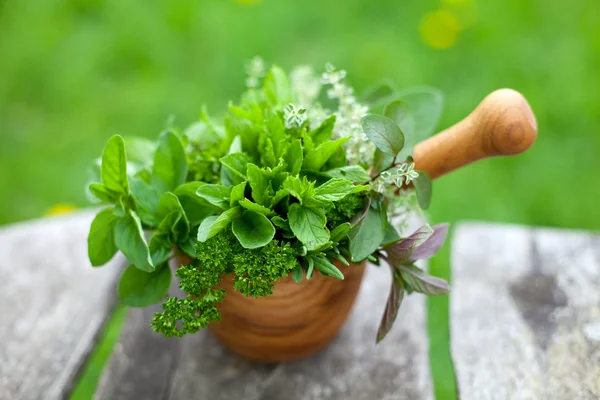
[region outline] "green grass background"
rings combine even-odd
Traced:
[[[321,68],[327,61],[345,69],[358,92],[385,76],[401,87],[425,84],[440,87],[446,94],[447,106],[441,122],[443,128],[466,116],[487,93],[501,87],[513,87],[526,95],[537,115],[540,139],[529,152],[516,158],[485,160],[436,181],[431,215],[434,221],[473,219],[562,227],[596,229],[599,225],[600,115],[600,5],[597,0],[515,0],[335,1],[307,0],[300,2],[267,0],[251,5],[225,0],[0,0],[0,224],[38,217],[57,202],[86,206],[83,189],[88,164],[99,155],[106,139],[115,134],[155,137],[172,114],[181,125],[196,119],[204,102],[214,115],[223,112],[228,100],[237,97],[243,86],[243,64],[255,54],[287,68],[303,62]],[[425,45],[419,35],[419,23],[425,14],[442,6],[456,14],[464,27],[455,46],[438,51]],[[430,301],[430,328],[433,344],[447,342],[447,298]],[[431,264],[436,273],[448,277],[447,252]],[[440,355],[433,366],[446,372],[449,359]]]

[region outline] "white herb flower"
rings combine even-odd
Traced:
[[[403,186],[404,184],[409,185],[413,180],[418,178],[419,176],[418,172],[414,170],[414,163],[404,163],[394,171],[385,171],[380,174],[381,179],[384,183],[389,185],[392,184],[399,188]]]
[[[312,109],[312,104],[316,101],[321,89],[321,83],[318,77],[314,73],[312,67],[308,66],[299,66],[294,68],[290,74],[290,82],[295,103],[304,105],[310,109]]]
[[[246,86],[250,88],[255,88],[260,85],[260,81],[266,74],[266,65],[263,59],[258,56],[254,56],[246,65],[245,70],[248,76],[246,80]]]
[[[290,129],[294,127],[301,127],[306,120],[307,116],[306,115],[306,108],[302,107],[297,107],[291,103],[284,107],[284,117],[286,128]]]

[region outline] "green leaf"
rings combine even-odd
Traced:
[[[241,215],[241,207],[238,206],[230,209],[224,212],[218,216],[209,216],[203,221],[199,227],[197,241],[204,242],[218,233],[222,230],[226,228],[230,223]]]
[[[178,242],[186,240],[190,231],[190,225],[184,210],[177,196],[174,193],[168,192],[162,195],[159,202],[157,214],[161,222],[159,229],[164,232],[170,232],[174,242],[178,243]],[[178,217],[173,218],[173,213],[177,213]],[[168,230],[165,229],[169,226]]]
[[[131,191],[136,203],[136,210],[142,221],[148,225],[155,226],[160,222],[160,218],[156,215],[159,201],[161,194],[155,187],[147,183],[140,178],[136,177],[131,179],[130,186]]]
[[[183,145],[180,139],[175,133],[169,131],[162,134],[159,139],[157,149],[154,158],[154,162],[152,172],[152,181],[154,186],[158,188],[161,192],[173,191],[177,187],[185,182],[188,171],[188,166]]]
[[[277,159],[283,156],[284,151],[289,144],[289,138],[285,131],[284,123],[282,119],[279,114],[275,113],[266,121],[266,125],[265,127],[272,142],[274,149],[274,154]]]
[[[286,231],[291,231],[291,228],[287,219],[282,218],[279,216],[275,216],[271,218],[272,223],[277,227],[282,229]]]
[[[259,149],[260,159],[261,165],[266,167],[273,168],[277,164],[277,160],[275,155],[275,151],[273,143],[264,131],[259,138],[258,151]]]
[[[235,206],[241,201],[245,198],[245,190],[247,182],[245,181],[231,188],[229,203],[230,207],[234,207]]]
[[[404,145],[404,137],[402,132],[396,123],[389,118],[373,114],[369,114],[361,118],[361,123],[363,130],[367,136],[375,145],[379,149],[386,154],[394,156],[400,152]]]
[[[268,208],[253,202],[248,199],[244,199],[239,202],[239,205],[248,210],[256,212],[266,216],[269,217],[276,215],[276,212]]]
[[[202,182],[188,182],[176,188],[174,193],[179,199],[191,226],[195,226],[201,223],[205,218],[218,212],[219,208],[215,206],[196,194],[198,188],[205,184]]]
[[[97,198],[105,203],[114,204],[118,202],[121,195],[120,193],[110,190],[104,185],[100,183],[91,183],[88,187],[90,193]]]
[[[394,121],[400,128],[404,136],[404,140],[405,140],[403,149],[398,154],[395,161],[399,162],[403,161],[413,153],[414,147],[416,145],[415,122],[407,103],[401,100],[395,100],[386,106],[384,113],[384,115]]]
[[[130,262],[143,271],[150,272],[154,270],[154,266],[151,259],[149,248],[144,236],[139,218],[130,210],[122,217],[117,219],[114,234],[114,238],[116,246],[126,257]]]
[[[149,248],[153,265],[159,265],[168,260],[170,254],[172,250],[173,244],[169,239],[167,235],[157,232],[155,232],[150,239]]]
[[[348,235],[349,241],[349,248],[351,255],[351,260],[354,262],[362,261],[372,254],[380,245],[384,238],[387,225],[381,215],[380,210],[370,207],[365,216],[350,231]]]
[[[378,343],[383,340],[392,327],[397,317],[398,312],[405,293],[402,280],[398,277],[397,277],[392,267],[392,281],[390,291],[382,319],[379,326],[376,338],[376,342]]]
[[[112,208],[105,208],[98,213],[92,222],[88,237],[88,256],[92,266],[100,266],[105,264],[112,259],[117,251],[117,248],[114,242],[114,231],[116,218]]]
[[[432,192],[432,184],[431,180],[429,176],[426,172],[422,171],[418,171],[419,176],[412,181],[416,192],[418,202],[420,207],[424,210],[428,209],[430,205]]]
[[[303,152],[302,145],[300,139],[292,141],[286,152],[283,157],[284,160],[287,166],[287,171],[292,175],[297,175],[300,171],[302,167],[303,161]]]
[[[370,110],[374,105],[375,106],[384,101],[394,94],[396,90],[392,82],[384,80],[367,88],[362,95],[360,99],[363,104],[369,105]]]
[[[357,165],[352,165],[354,166],[349,166],[337,168],[330,170],[326,172],[329,177],[349,180],[349,181],[361,183],[368,182],[370,179],[369,175],[365,169]]]
[[[281,106],[286,105],[292,101],[292,97],[290,85],[288,79],[284,70],[277,66],[272,66],[265,79],[264,84],[265,96],[268,103],[272,106]]]
[[[304,169],[317,171],[321,169],[321,168],[338,149],[342,147],[345,142],[350,138],[345,137],[344,138],[340,138],[334,141],[329,141],[321,144],[315,148],[309,151],[305,156],[303,166]]]
[[[266,206],[270,205],[271,198],[273,194],[273,189],[270,183],[269,175],[264,170],[253,164],[248,164],[247,173],[248,181],[252,189],[252,197],[256,203]]]
[[[346,238],[352,226],[349,222],[346,222],[339,225],[331,231],[331,241],[334,242],[338,242],[338,243],[345,238]]]
[[[156,147],[155,143],[145,138],[139,137],[130,137],[132,136],[124,138],[126,153],[128,162],[138,164],[143,168],[151,167],[153,160],[153,154],[155,153]]]
[[[344,276],[342,272],[332,263],[323,255],[318,255],[320,256],[313,257],[315,267],[325,275],[328,276],[332,276],[338,279],[343,280]]]
[[[330,140],[331,138],[336,120],[336,116],[337,115],[333,114],[323,121],[320,126],[316,128],[309,132],[314,144],[317,145]]]
[[[308,257],[307,260],[308,264],[306,276],[307,280],[311,279],[314,269],[314,261],[312,257]]]
[[[275,234],[275,229],[272,224],[266,216],[257,212],[247,210],[242,213],[240,218],[233,221],[232,230],[234,234],[244,248],[251,249],[262,247],[269,243],[273,238]]]
[[[381,244],[384,247],[392,244],[397,242],[401,240],[400,236],[394,227],[390,224],[388,224],[386,229],[384,238]]]
[[[308,250],[312,250],[328,242],[330,237],[329,232],[326,227],[326,217],[322,209],[305,207],[296,203],[290,207],[288,214],[288,218],[291,229],[297,238],[306,246]]]
[[[205,200],[209,203],[213,205],[221,208],[226,209],[230,207],[230,199],[231,189],[232,188],[217,184],[207,184],[199,187],[196,193],[197,195]]]
[[[303,271],[302,267],[300,263],[296,263],[295,267],[292,270],[292,276],[293,280],[297,283],[301,282],[303,277]]]
[[[413,265],[402,265],[397,267],[400,272],[403,279],[409,288],[417,292],[432,296],[444,295],[450,292],[450,288],[448,284],[445,280],[427,274],[417,267]]]
[[[318,201],[331,202],[338,201],[340,200],[349,194],[367,190],[369,189],[369,185],[361,186],[356,186],[350,181],[343,179],[331,179],[324,184],[316,188],[315,191],[314,199]]]
[[[123,273],[120,280],[118,290],[118,295],[124,304],[134,307],[146,307],[159,302],[166,296],[172,279],[172,275],[168,265],[164,263],[151,273],[141,271],[133,265],[130,265]]]
[[[190,236],[186,241],[180,242],[178,246],[181,251],[192,258],[196,258],[196,252],[194,246],[196,242],[196,237],[194,237]]]
[[[127,174],[127,164],[124,139],[118,135],[114,135],[109,140],[104,150],[102,155],[101,176],[102,182],[107,189],[111,191],[123,194],[129,194],[129,186]]]
[[[229,170],[233,174],[245,180],[246,178],[246,171],[248,163],[251,161],[249,156],[244,153],[233,153],[221,158],[220,161],[223,166]]]
[[[415,122],[415,144],[431,136],[437,126],[443,111],[444,103],[444,97],[441,91],[435,88],[424,86],[412,88],[399,92],[395,97],[407,103],[411,113]]]

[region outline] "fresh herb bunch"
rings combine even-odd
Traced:
[[[165,299],[173,275],[167,264],[175,249],[192,257],[192,263],[176,270],[185,298],[167,297],[162,312],[156,313],[151,323],[154,330],[168,336],[184,336],[219,320],[218,304],[226,294],[219,286],[224,275],[233,275],[234,289],[247,296],[269,296],[276,281],[290,274],[297,283],[318,273],[338,279],[345,277],[333,261],[348,265],[368,260],[378,265],[384,260],[392,269],[392,288],[376,340],[382,340],[394,321],[404,293],[417,292],[433,295],[448,293],[448,284],[421,271],[414,262],[432,256],[444,242],[448,225],[424,226],[408,237],[402,237],[396,228],[405,228],[403,217],[429,205],[432,185],[426,174],[415,170],[411,155],[413,146],[432,132],[441,113],[442,99],[438,91],[426,87],[398,93],[388,85],[378,86],[361,101],[354,96],[352,88],[345,83],[345,71],[328,66],[320,80],[307,67],[298,67],[288,77],[282,69],[273,65],[267,73],[261,60],[256,58],[248,67],[247,89],[238,105],[230,105],[222,126],[211,119],[203,108],[199,121],[184,130],[169,126],[154,143],[145,139],[114,136],[109,140],[97,165],[99,174],[89,188],[91,196],[110,206],[100,211],[92,223],[88,240],[89,257],[93,266],[105,265],[119,249],[131,263],[121,276],[118,293],[124,303],[141,308]]]

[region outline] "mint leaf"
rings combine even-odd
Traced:
[[[204,242],[218,233],[222,230],[226,228],[234,219],[238,218],[241,214],[241,208],[238,206],[225,211],[219,216],[209,216],[203,221],[199,227],[197,241]]]
[[[312,250],[328,242],[330,237],[329,232],[326,227],[326,217],[322,209],[316,208],[309,208],[296,203],[291,206],[288,213],[288,218],[290,227],[297,238],[306,246],[308,250]]]
[[[123,194],[129,194],[129,186],[127,174],[127,164],[124,139],[118,135],[114,135],[109,140],[102,154],[101,175],[102,182],[106,188],[111,191]]]
[[[133,265],[130,265],[123,273],[120,280],[118,290],[118,295],[124,304],[134,307],[146,307],[159,302],[166,296],[172,279],[172,275],[167,263],[164,263],[151,273],[141,271]]]
[[[303,161],[303,152],[302,145],[300,139],[292,141],[286,152],[283,157],[287,167],[287,171],[293,175],[297,175],[300,171],[302,167]]]
[[[155,153],[152,174],[152,184],[162,192],[172,191],[177,187],[185,182],[188,171],[188,166],[183,145],[180,139],[175,133],[169,131],[162,134],[159,139],[157,149]]]
[[[251,161],[249,156],[244,153],[233,153],[221,158],[220,161],[222,165],[226,168],[233,174],[245,180],[246,178],[246,171],[248,163]]]
[[[315,189],[314,199],[318,201],[329,202],[339,201],[340,200],[349,194],[367,190],[369,189],[369,185],[361,186],[356,186],[350,181],[343,179],[332,179]]]
[[[362,183],[370,181],[369,175],[365,169],[357,165],[352,165],[354,166],[349,166],[332,169],[326,172],[326,174],[333,178],[345,179],[354,182]]]
[[[429,176],[426,172],[422,171],[417,171],[419,175],[417,178],[412,180],[416,193],[418,202],[420,207],[424,210],[428,209],[431,201],[432,189],[432,184],[431,180]]]
[[[233,221],[232,230],[242,246],[248,249],[255,249],[266,245],[272,240],[275,234],[275,229],[272,224],[266,216],[257,212],[247,210],[242,213],[240,218]]]
[[[264,84],[265,96],[268,103],[272,106],[281,106],[286,105],[292,101],[292,97],[290,85],[286,74],[283,69],[277,66],[272,66],[265,79]]]
[[[207,217],[214,214],[219,211],[219,208],[211,204],[207,201],[196,194],[199,187],[205,185],[203,182],[188,182],[176,188],[173,193],[177,196],[182,206],[191,226],[195,226],[199,224]]]
[[[407,238],[392,244],[384,247],[388,255],[389,259],[393,266],[398,266],[407,263],[417,248],[427,241],[431,237],[434,232],[432,228],[427,224],[421,227],[408,237]]]
[[[245,181],[231,188],[230,197],[229,201],[230,207],[234,207],[235,206],[241,201],[245,198],[245,190],[247,182]]]
[[[404,145],[404,137],[402,132],[396,123],[390,119],[379,115],[369,114],[361,118],[361,124],[364,132],[367,136],[375,145],[379,149],[384,153],[389,155],[394,156],[400,152]]]
[[[230,204],[230,199],[231,189],[232,188],[217,184],[207,184],[199,187],[196,192],[197,195],[205,200],[209,203],[220,208],[225,209],[229,208]]]
[[[387,225],[385,217],[382,216],[382,211],[376,209],[371,206],[364,217],[352,228],[348,234],[349,242],[349,248],[351,255],[351,261],[356,262],[364,260],[376,250],[380,245],[384,238]]]
[[[98,213],[92,222],[88,237],[88,256],[92,266],[100,266],[105,264],[112,259],[117,251],[117,248],[114,242],[114,231],[116,218],[112,208],[105,208]]]
[[[259,150],[261,165],[266,167],[273,168],[277,164],[277,160],[275,155],[275,151],[273,143],[264,131],[259,137],[258,152]]]
[[[399,276],[398,277],[392,267],[392,279],[390,293],[387,300],[385,309],[376,336],[376,342],[378,343],[382,341],[392,327],[397,317],[398,312],[405,293],[402,280]]]
[[[89,192],[94,196],[105,203],[114,204],[118,202],[121,195],[121,193],[110,190],[104,185],[100,183],[91,183],[88,187]]]
[[[114,239],[116,247],[123,253],[130,262],[143,271],[150,272],[154,270],[154,266],[151,259],[147,242],[146,242],[139,218],[130,209],[124,216],[117,219],[114,234]]]
[[[248,164],[247,173],[248,181],[252,189],[252,197],[256,203],[266,206],[270,205],[271,198],[273,195],[273,189],[270,183],[270,179],[267,172],[253,164]]]
[[[311,258],[314,260],[314,266],[326,276],[331,276],[341,280],[343,280],[344,276],[342,272],[332,263],[323,255],[319,254],[319,255]]]
[[[268,208],[253,202],[248,199],[244,199],[240,201],[239,200],[239,205],[248,210],[253,211],[259,213],[268,217],[275,216],[276,212]]]
[[[450,292],[450,288],[448,284],[445,280],[427,274],[417,267],[413,265],[399,265],[397,268],[408,287],[413,290],[427,295],[434,296],[444,295]]]
[[[329,141],[321,144],[306,153],[304,160],[303,167],[304,169],[317,171],[321,169],[323,166],[349,138],[345,136],[344,138],[340,138],[334,141]]]
[[[309,134],[312,139],[314,144],[317,145],[330,140],[331,138],[336,120],[336,115],[334,114],[327,118],[322,122],[320,126],[310,131]]]

